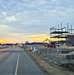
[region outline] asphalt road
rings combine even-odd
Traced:
[[[33,61],[31,57],[21,48],[17,47],[11,47],[13,48],[1,49],[0,50],[0,75],[45,75],[44,71],[34,62],[36,61]]]

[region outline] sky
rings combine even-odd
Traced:
[[[68,22],[70,25],[74,25],[74,0],[0,0],[0,42],[22,42],[24,43],[26,41],[32,42],[33,41],[42,41],[46,38],[50,38],[50,28],[54,26],[58,26],[57,25],[62,23],[64,27],[65,26],[66,26]]]

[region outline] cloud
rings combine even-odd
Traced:
[[[46,39],[48,39],[50,40],[46,42],[53,41],[58,41],[58,39],[59,38],[50,38],[52,37],[46,34],[30,34],[32,35],[28,35],[24,36],[25,40],[27,38],[29,41],[34,42],[42,42]],[[64,39],[63,39],[62,40],[66,40]],[[59,39],[60,40],[62,39]]]
[[[0,20],[1,18],[1,23],[6,23],[4,24],[15,21],[17,20],[15,16],[13,15],[9,15],[8,12],[2,12],[1,15]]]
[[[54,2],[57,0],[52,0]]]
[[[25,35],[25,33],[10,33],[9,36],[14,37],[24,37]]]
[[[7,16],[6,15],[5,20],[11,21],[15,21],[16,20],[15,16]]]
[[[0,37],[9,37],[9,33],[10,34],[16,30],[12,27],[8,25],[4,25],[0,24]]]
[[[45,34],[32,34],[30,35],[30,34],[22,37],[26,40],[24,41],[35,42],[43,42],[46,38],[50,39],[50,36],[49,36]]]
[[[4,16],[7,16],[7,12],[2,12],[3,17]]]
[[[64,23],[62,24],[66,26],[66,23],[74,24],[74,0],[0,0],[0,33],[1,37],[11,37],[9,38],[14,37],[12,38],[16,37],[14,38],[21,37],[19,38],[18,39],[22,38],[20,39],[24,38],[23,39],[25,38],[22,36],[26,35],[24,36],[30,35],[30,37],[30,38],[28,37],[27,38],[25,37],[27,40],[30,39],[31,37],[31,41],[33,40],[32,38],[37,39],[33,37],[37,37],[37,38],[42,36],[43,38],[44,36],[40,34],[48,34],[51,32],[49,31],[51,27],[59,24],[62,22]],[[31,35],[31,34],[37,34],[32,36]],[[41,35],[36,35],[39,34]]]
[[[43,34],[34,34],[25,36],[24,37],[32,38],[36,38],[45,37],[47,35]]]
[[[16,42],[21,43],[22,42],[22,43],[25,43],[26,41],[29,41],[29,42],[43,42],[43,41],[48,38],[50,41],[57,41],[58,39],[53,39],[53,38],[50,38],[50,36],[45,34],[31,34],[31,35],[26,35],[26,36],[23,35],[22,37],[21,35],[17,35],[17,34],[13,35],[12,37],[9,38],[0,38],[1,43],[16,43]],[[45,42],[49,42],[49,41],[45,41]],[[17,37],[19,38],[17,39]],[[14,36],[14,37],[13,37]],[[60,40],[60,39],[59,40]]]

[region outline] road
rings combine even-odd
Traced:
[[[45,75],[44,71],[39,67],[36,63],[24,50],[24,49],[17,47],[10,47],[12,48],[0,49],[0,75]]]

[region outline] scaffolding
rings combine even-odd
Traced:
[[[63,27],[61,22],[61,25],[59,25],[56,27],[57,26],[50,28],[50,32],[51,38],[58,38],[58,42],[57,40],[58,43],[60,38],[61,40],[59,41],[63,41],[62,38],[63,38],[67,39],[64,41],[67,41],[68,37],[69,36],[73,36],[74,34],[73,32],[74,30],[72,25],[69,26],[69,23],[66,24],[68,25]]]

